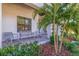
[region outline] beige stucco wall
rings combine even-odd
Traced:
[[[32,19],[32,14],[34,11],[34,9],[26,5],[22,4],[15,4],[7,3],[5,4],[6,3],[2,4],[2,17],[3,15],[2,20],[3,20],[2,25],[3,32],[17,32],[17,16],[22,16],[27,18],[31,18]],[[38,17],[36,17],[36,20],[32,20],[33,23],[32,24],[32,31],[36,31],[37,29],[37,25],[36,25],[38,21],[38,19],[37,21]]]
[[[2,4],[0,2],[0,48],[2,48]]]

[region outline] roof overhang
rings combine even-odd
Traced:
[[[24,4],[29,6],[35,9],[37,9],[40,8],[32,3],[24,3]]]

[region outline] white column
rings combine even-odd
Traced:
[[[38,21],[38,15],[34,18],[36,19],[32,19],[32,32],[34,32],[38,31],[38,25],[37,27],[38,23],[37,25]]]
[[[52,24],[50,24],[47,26],[47,30],[46,28],[48,37],[49,39],[52,33]]]
[[[0,48],[2,48],[2,4],[0,2]]]
[[[36,30],[36,24],[35,19],[32,19],[32,24],[31,29],[32,27],[32,32],[35,32]]]

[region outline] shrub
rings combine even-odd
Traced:
[[[75,56],[79,56],[79,48],[75,47],[77,48],[72,49],[71,55]]]
[[[64,41],[64,44],[65,48],[69,50],[69,51],[73,51],[71,50],[77,46],[75,44],[68,41]]]
[[[79,42],[75,41],[70,42],[66,40],[64,42],[64,47],[71,52],[73,52],[76,48],[77,50],[78,45],[79,47]]]
[[[79,49],[78,45],[79,47],[79,42],[78,41],[74,41],[70,42],[66,40],[64,41],[64,45],[66,48],[67,49],[71,52],[71,55],[75,56],[79,56]]]
[[[0,49],[0,55],[3,56],[36,56],[40,55],[40,47],[36,44],[38,43],[32,43],[30,44],[19,45],[13,46],[9,46],[5,48]]]
[[[11,55],[12,55],[15,49],[15,47],[11,46],[8,47],[0,49],[0,55],[4,56]]]
[[[79,56],[79,42],[77,41],[73,41],[72,43],[76,46],[72,49],[71,54],[71,55],[75,56]]]

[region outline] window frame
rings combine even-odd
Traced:
[[[24,32],[25,30],[25,32],[29,31],[33,31],[31,30],[32,28],[31,29],[32,23],[32,19],[30,18],[25,17],[21,16],[17,16],[17,32]],[[30,21],[29,27],[30,25],[30,30],[26,30],[25,27],[26,29],[26,24],[28,26],[25,21],[27,20]],[[18,24],[18,20],[19,18],[23,18],[24,20],[24,24]],[[18,25],[24,25],[24,30],[18,30]]]

